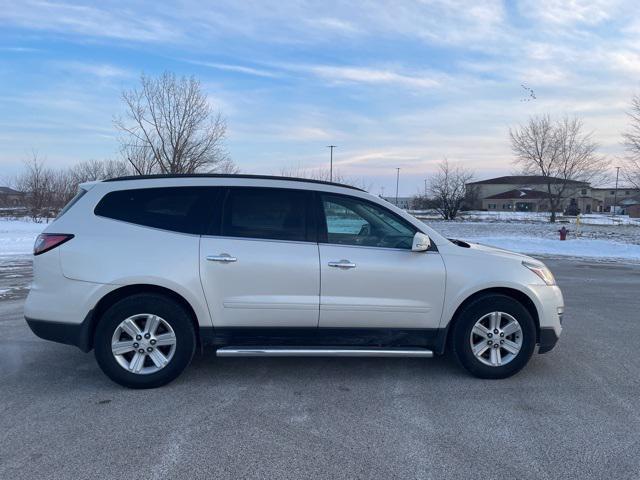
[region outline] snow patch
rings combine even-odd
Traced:
[[[46,223],[35,223],[29,220],[12,220],[0,219],[0,255],[6,256],[13,255],[20,255],[32,253],[35,240],[37,236],[47,225]]]
[[[614,242],[605,240],[583,239],[575,239],[563,241],[545,238],[520,237],[508,237],[464,237],[465,241],[482,244],[520,253],[559,256],[569,256],[579,258],[614,259],[620,259],[640,261],[640,245]]]

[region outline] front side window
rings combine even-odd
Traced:
[[[105,195],[95,208],[94,214],[101,216],[145,226],[186,233],[202,234],[206,226],[207,216],[205,210],[211,207],[218,190],[214,187],[163,187],[114,191]]]
[[[376,247],[411,249],[416,229],[396,215],[381,207],[365,201],[346,197],[326,195],[321,198],[326,224],[327,242],[333,244]]]
[[[301,190],[293,190],[269,188],[258,188],[238,187],[231,188],[225,202],[224,215],[221,234],[225,236],[295,241],[307,241],[308,231],[307,205],[308,193]]]

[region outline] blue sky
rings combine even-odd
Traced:
[[[126,1],[76,2],[0,0],[0,178],[14,174],[33,148],[53,167],[88,159],[116,158],[117,140],[112,121],[121,111],[120,90],[135,86],[142,71],[153,76],[165,70],[199,77],[212,103],[224,113],[229,125],[227,146],[232,158],[244,173],[278,174],[284,169],[316,169],[328,166],[328,144],[336,144],[335,167],[344,176],[363,179],[375,194],[395,192],[395,167],[401,167],[400,195],[414,195],[442,157],[466,165],[481,178],[513,171],[507,130],[532,114],[579,115],[602,147],[601,152],[615,158],[622,154],[621,135],[630,98],[640,91],[640,14],[634,1],[539,0],[470,2],[450,0],[396,1],[203,1],[156,2]],[[538,99],[527,102],[523,83],[534,90]]]

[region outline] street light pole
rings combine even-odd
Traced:
[[[329,148],[330,148],[330,181],[332,181],[333,159],[333,149],[337,147],[334,145],[330,145],[326,147]]]
[[[614,207],[613,216],[615,219],[615,217],[617,210],[617,197],[618,185],[619,171],[621,167],[617,166],[619,167],[615,167],[617,171],[616,175],[616,179],[614,195]]]
[[[398,206],[398,196],[399,182],[399,178],[400,168],[398,167],[396,167],[397,172],[396,189],[395,201],[395,205]]]

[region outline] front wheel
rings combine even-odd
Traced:
[[[482,296],[471,303],[461,312],[454,325],[452,335],[452,345],[455,356],[461,365],[476,377],[490,379],[506,378],[520,371],[528,362],[534,352],[536,341],[536,326],[531,314],[520,302],[508,296],[497,294]]]
[[[181,305],[167,297],[156,294],[136,294],[118,301],[105,312],[98,325],[95,336],[95,357],[100,367],[107,376],[118,384],[131,388],[155,388],[166,384],[175,379],[189,364],[194,354],[196,341],[194,328],[190,316]]]

